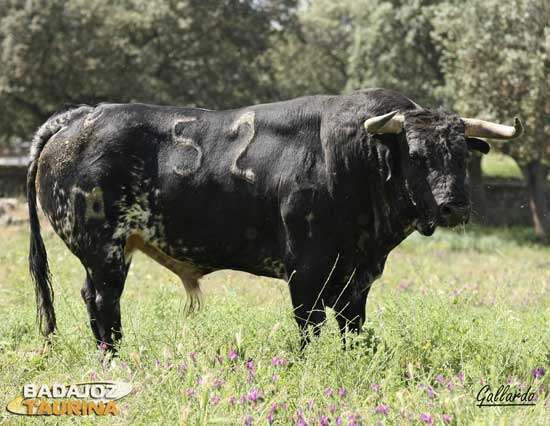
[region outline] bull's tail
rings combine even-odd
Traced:
[[[27,175],[27,195],[30,223],[30,239],[29,262],[30,275],[35,285],[35,291],[37,307],[37,320],[41,333],[46,337],[53,333],[56,327],[56,319],[53,305],[54,295],[46,250],[40,231],[40,224],[37,211],[36,188],[36,179],[40,154],[49,139],[66,125],[71,117],[72,109],[55,114],[38,129],[32,141],[30,163]]]
[[[34,282],[37,308],[37,321],[39,325],[41,333],[46,337],[52,333],[56,327],[56,319],[53,304],[54,294],[51,282],[51,276],[49,268],[46,250],[40,232],[40,226],[37,209],[35,181],[38,167],[37,160],[33,160],[30,165],[27,176],[27,192],[30,222],[30,242],[29,261],[30,275]]]

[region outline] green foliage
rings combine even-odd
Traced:
[[[260,60],[276,31],[275,24],[280,27],[287,21],[290,8],[294,2],[289,0],[259,2],[232,0],[220,1],[176,0],[126,0],[113,3],[106,0],[38,0],[26,1],[8,0],[1,3],[0,34],[1,58],[0,67],[0,132],[4,135],[28,136],[40,122],[65,103],[97,103],[103,101],[121,102],[136,101],[199,106],[214,108],[228,108],[273,98],[274,94],[268,67]]]
[[[341,93],[367,87],[384,87],[400,90],[426,106],[436,106],[443,101],[441,87],[444,83],[439,64],[439,54],[433,44],[430,35],[434,13],[432,6],[434,0],[417,0],[410,2],[371,0],[344,0],[338,1],[318,0],[310,3],[298,12],[296,25],[287,29],[286,37],[275,44],[270,53],[270,59],[275,70],[277,83],[283,93],[289,96],[322,93]]]
[[[436,15],[434,36],[441,49],[443,69],[447,83],[447,90],[456,98],[456,107],[460,113],[508,122],[516,115],[521,115],[527,129],[525,136],[516,142],[503,144],[502,148],[522,164],[535,160],[550,162],[550,146],[548,142],[550,105],[548,94],[550,90],[550,3],[545,0],[504,1],[500,0],[469,0],[463,4],[438,8]]]
[[[444,83],[439,64],[439,54],[432,41],[431,35],[434,12],[432,4],[440,2],[432,0],[417,0],[405,2],[398,1],[366,0],[357,10],[358,24],[353,35],[353,42],[349,58],[349,79],[347,85],[348,90],[364,87],[384,87],[399,90],[425,106],[434,107],[441,103],[441,87]]]
[[[372,288],[367,307],[369,320],[364,339],[356,339],[357,346],[342,350],[335,319],[331,314],[319,337],[301,354],[286,283],[227,271],[210,275],[204,279],[205,309],[191,318],[183,317],[184,291],[177,278],[141,254],[135,257],[122,300],[124,336],[118,359],[102,361],[101,352],[95,349],[79,290],[85,270],[47,226],[43,229],[54,278],[59,330],[49,354],[39,355],[42,343],[34,321],[34,297],[27,271],[27,228],[11,227],[0,230],[0,388],[3,406],[18,393],[24,383],[66,383],[118,379],[132,382],[134,393],[120,401],[121,416],[104,418],[92,416],[78,420],[84,424],[244,424],[245,419],[252,416],[255,425],[269,424],[266,418],[275,403],[274,424],[287,425],[301,408],[307,421],[321,416],[320,410],[335,423],[336,415],[348,422],[348,415],[358,414],[365,424],[418,424],[421,413],[431,414],[434,424],[444,424],[443,414],[452,415],[452,424],[547,424],[549,375],[535,379],[531,370],[550,366],[550,331],[545,325],[550,277],[550,249],[531,244],[532,230],[496,230],[474,227],[453,231],[439,231],[429,239],[415,233],[390,255],[384,275]],[[524,384],[540,392],[535,408],[482,408],[474,405],[482,381],[495,389],[511,380],[513,390]],[[9,416],[6,421],[16,424],[69,424],[75,421],[65,417],[33,419]],[[253,389],[264,393],[255,403],[240,400]],[[388,407],[388,414],[375,413],[380,404]],[[273,365],[273,357],[286,359],[285,365]],[[247,360],[254,360],[254,374],[246,367]],[[239,356],[234,362],[227,356],[231,349]],[[344,397],[338,394],[339,388],[348,391]]]
[[[351,45],[355,27],[358,23],[355,16],[355,11],[363,5],[365,1],[345,0],[336,2],[329,0],[317,0],[298,10],[295,23],[286,30],[284,38],[280,38],[273,46],[268,55],[269,59],[274,71],[277,85],[284,97],[291,97],[315,94],[337,94],[343,92],[348,82],[348,52]]]

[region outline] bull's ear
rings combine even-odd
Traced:
[[[490,150],[490,145],[484,140],[476,138],[467,138],[467,146],[469,150],[475,150],[479,152],[484,154],[488,154]]]

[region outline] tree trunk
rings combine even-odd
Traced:
[[[547,187],[548,183],[547,178],[550,168],[542,164],[537,160],[528,163],[521,167],[527,185],[529,200],[529,204],[532,215],[536,236],[543,244],[550,244],[550,211],[548,207],[547,192]]]
[[[487,222],[487,200],[485,188],[483,183],[483,179],[481,165],[481,161],[482,157],[481,154],[477,154],[471,153],[468,166],[468,170],[470,190],[470,195],[472,206],[472,218],[475,222],[483,224]]]

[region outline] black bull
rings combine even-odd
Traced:
[[[85,266],[86,277],[82,290],[95,340],[110,346],[121,336],[120,300],[133,252],[139,249],[178,275],[188,294],[188,311],[200,307],[199,278],[219,269],[232,269],[288,280],[296,318],[301,330],[323,323],[326,306],[335,309],[341,330],[359,331],[365,318],[365,304],[372,282],[382,273],[388,253],[415,229],[429,236],[437,225],[452,226],[468,220],[469,204],[465,182],[468,148],[488,152],[486,142],[466,138],[464,122],[455,114],[424,109],[398,93],[376,88],[343,96],[317,96],[226,111],[131,104],[103,104],[96,107],[77,106],[55,114],[34,135],[28,179],[28,198],[31,223],[30,270],[36,286],[39,319],[43,335],[49,335],[56,327],[51,284],[45,248],[41,238],[36,205],[37,194],[43,210],[58,235]],[[368,131],[364,120],[396,110],[405,115],[403,132]]]

